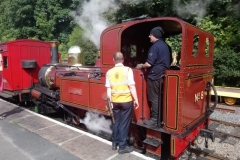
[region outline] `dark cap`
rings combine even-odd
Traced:
[[[163,37],[164,33],[163,29],[160,27],[156,27],[154,28],[150,31],[150,35],[151,34],[155,37],[159,39]]]

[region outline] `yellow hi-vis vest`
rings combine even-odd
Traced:
[[[111,94],[112,102],[121,103],[125,102],[129,102],[133,100],[133,98],[132,98],[128,84],[128,75],[129,67],[121,66],[117,66],[109,70],[107,77],[108,76],[110,83],[111,90]]]

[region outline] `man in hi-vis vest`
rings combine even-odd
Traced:
[[[132,111],[134,105],[136,110],[139,106],[137,95],[136,91],[134,78],[132,69],[123,65],[124,59],[123,54],[120,52],[116,52],[113,56],[113,60],[115,64],[115,67],[109,70],[106,75],[106,82],[107,92],[107,96],[110,100],[112,103],[115,122],[113,125],[112,142],[112,149],[116,151],[118,145],[119,147],[118,153],[121,154],[132,152],[135,148],[132,146],[128,146],[127,143],[127,138],[131,121]]]

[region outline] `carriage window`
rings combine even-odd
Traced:
[[[209,38],[206,38],[205,51],[205,57],[209,57],[209,45],[210,41]]]
[[[194,37],[193,42],[193,49],[192,54],[195,58],[198,54],[198,47],[199,43],[198,45],[199,41],[199,35],[195,34],[194,35],[193,39]]]
[[[3,56],[3,66],[4,68],[8,68],[8,60],[7,56]]]
[[[136,45],[131,45],[131,55],[132,59],[134,57],[136,57],[137,53],[137,49]]]

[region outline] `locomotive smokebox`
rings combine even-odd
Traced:
[[[50,41],[50,45],[51,55],[51,59],[50,64],[55,64],[59,63],[58,56],[58,42],[54,41]]]
[[[82,66],[81,61],[82,61],[81,56],[81,50],[79,46],[73,46],[69,48],[68,53],[68,65],[71,66]]]
[[[50,45],[50,63],[46,65],[45,65],[39,70],[38,77],[39,81],[41,85],[41,86],[45,87],[49,87],[50,89],[54,89],[56,87],[54,83],[54,78],[51,78],[54,76],[49,76],[50,72],[55,69],[54,68],[53,66],[58,65],[59,65],[58,52],[58,42],[56,41],[49,41]]]

